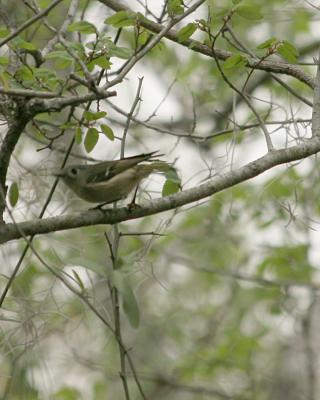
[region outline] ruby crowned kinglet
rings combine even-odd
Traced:
[[[90,165],[71,165],[54,173],[54,175],[61,177],[64,183],[76,194],[81,198],[89,202],[100,203],[106,204],[118,201],[128,196],[132,190],[136,188],[143,179],[154,172],[163,172],[168,171],[172,167],[165,162],[154,159],[157,152],[150,152],[152,153],[141,154],[134,156],[112,161],[106,161]],[[147,164],[139,164],[142,162],[150,162]]]

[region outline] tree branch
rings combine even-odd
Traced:
[[[15,37],[19,35],[22,31],[26,29],[40,19],[45,16],[49,14],[50,11],[60,3],[64,0],[56,0],[45,9],[43,11],[29,19],[16,30],[6,37],[1,41],[0,42],[0,47],[1,47]]]
[[[313,106],[312,121],[312,135],[313,137],[320,136],[320,51],[317,60],[315,60],[317,63],[317,72],[315,80],[314,96],[313,100],[314,108]]]
[[[88,93],[84,95],[80,96],[74,96],[51,99],[47,100],[33,99],[28,103],[28,107],[32,110],[34,114],[45,112],[54,111],[59,111],[69,106],[76,106],[87,102],[91,102],[97,100],[109,98],[117,95],[117,91],[112,91],[108,92],[104,90],[97,88],[97,91],[94,93]]]
[[[62,97],[62,94],[61,94],[57,92],[50,92],[34,90],[24,89],[5,89],[4,87],[0,86],[0,94],[3,94],[8,96],[19,97],[30,98],[34,97],[43,98],[49,98],[49,99],[53,98]]]
[[[176,24],[195,11],[205,0],[199,0],[191,6],[182,14],[173,19],[171,19],[169,23],[165,26],[158,24],[161,29],[157,33],[157,35],[152,38],[141,50],[132,57],[118,75],[113,80],[106,84],[106,90],[116,85],[122,81],[128,73],[135,65],[139,60],[143,58],[146,54],[160,42],[162,38],[166,36]]]
[[[25,108],[25,101],[17,101],[15,105],[16,108],[11,122],[9,122],[9,128],[3,139],[0,149],[0,224],[4,222],[3,219],[3,213],[5,209],[5,199],[7,191],[6,180],[7,172],[11,156],[20,137],[26,125],[31,118]]]
[[[297,66],[285,62],[266,60],[259,63],[259,59],[252,58],[248,58],[247,67],[266,71],[270,72],[283,74],[291,76],[299,80],[312,88],[314,87],[314,79]],[[178,38],[177,31],[171,28],[168,32],[165,33],[164,37],[183,46],[188,48],[193,51],[198,52],[209,57],[213,57],[212,49],[208,46],[194,39],[188,39],[181,42]],[[139,24],[153,33],[159,33],[164,29],[163,25],[150,20],[145,17],[143,18],[139,18]],[[134,12],[128,7],[127,7],[116,0],[97,0],[101,3],[115,11],[125,11]],[[215,49],[215,54],[218,59],[223,61],[233,55],[232,53],[221,49]]]
[[[307,139],[304,143],[284,149],[274,150],[262,157],[236,170],[225,173],[201,185],[181,192],[173,195],[151,201],[145,206],[140,208],[132,209],[125,207],[114,210],[93,210],[39,220],[39,219],[22,222],[16,225],[12,223],[0,226],[0,243],[4,243],[14,239],[21,238],[21,230],[26,235],[42,234],[69,229],[100,224],[113,224],[124,221],[143,217],[174,209],[193,202],[198,201],[235,185],[255,177],[268,170],[278,165],[284,164],[303,159],[319,152],[320,150],[320,137],[317,136],[312,139]]]

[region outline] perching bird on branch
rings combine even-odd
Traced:
[[[64,183],[76,193],[80,198],[90,202],[108,204],[125,198],[136,188],[142,180],[154,172],[165,172],[173,168],[167,163],[154,158],[159,156],[156,151],[151,153],[141,154],[134,156],[111,161],[106,161],[90,165],[71,165],[54,173],[54,175],[61,177]]]

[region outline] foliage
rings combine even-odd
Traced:
[[[316,399],[318,395],[317,368],[318,294],[319,164],[315,155],[320,149],[309,150],[311,128],[316,129],[317,110],[312,110],[315,69],[313,59],[319,44],[313,26],[317,10],[306,3],[297,7],[283,0],[265,2],[241,0],[200,1],[128,2],[129,8],[107,0],[86,2],[45,0],[23,3],[5,0],[0,5],[0,112],[1,116],[0,171],[0,211],[7,225],[0,224],[0,237],[3,243],[1,258],[3,267],[0,281],[2,377],[0,391],[2,399],[205,399]],[[97,161],[157,150],[156,157],[171,164],[142,184],[137,197],[138,206],[121,203],[90,214],[87,205],[47,175],[58,166]],[[89,215],[110,216],[109,225],[91,224]],[[6,240],[6,227],[17,226],[19,241]],[[59,228],[61,220],[70,225],[63,231]],[[264,176],[245,182],[264,171]]]

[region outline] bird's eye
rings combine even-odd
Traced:
[[[76,176],[78,173],[79,172],[77,168],[74,167],[70,169],[70,172],[71,176]]]

